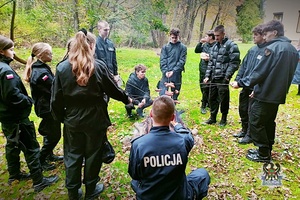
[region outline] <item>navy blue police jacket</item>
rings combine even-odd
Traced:
[[[188,198],[187,185],[187,181],[185,171],[186,165],[188,161],[188,156],[194,144],[194,140],[191,132],[180,124],[177,124],[172,132],[168,126],[152,127],[149,133],[138,138],[132,142],[130,154],[128,171],[133,180],[131,181],[131,185],[136,194],[137,199],[176,199],[180,200]]]

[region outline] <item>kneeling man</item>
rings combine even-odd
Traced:
[[[174,113],[175,109],[174,101],[169,96],[163,95],[154,100],[150,115],[153,120],[153,126],[148,134],[142,136],[132,141],[131,151],[130,152],[128,172],[132,178],[131,185],[136,194],[136,199],[176,199],[180,200],[185,199],[201,199],[207,195],[208,187],[210,183],[210,178],[208,173],[204,168],[196,169],[186,176],[185,172],[189,154],[194,144],[194,140],[191,132],[180,124],[174,121],[175,117]],[[174,127],[174,131],[171,131],[169,127],[170,121]]]

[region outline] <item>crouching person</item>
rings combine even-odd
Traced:
[[[139,117],[144,117],[143,110],[148,107],[152,105],[153,101],[150,97],[150,92],[148,79],[145,76],[146,70],[146,66],[142,65],[143,64],[139,64],[135,66],[135,72],[130,74],[130,75],[126,84],[126,89],[125,89],[128,94],[132,99],[132,103],[128,104],[125,106],[127,113],[128,117],[131,118],[132,116],[132,110],[135,109],[134,105],[138,105],[137,106],[136,112]]]
[[[54,183],[58,180],[58,176],[44,177],[42,173],[42,169],[39,158],[40,152],[39,144],[36,138],[35,128],[33,123],[28,118],[30,114],[32,106],[32,100],[28,95],[19,75],[8,65],[13,60],[14,54],[14,43],[10,39],[0,35],[0,92],[1,90],[0,99],[0,120],[5,137],[7,142],[5,148],[7,162],[9,175],[8,183],[10,184],[15,181],[25,180],[31,178],[33,181],[34,192],[38,192],[42,190],[46,187]],[[25,173],[20,171],[20,154],[21,150],[24,154],[25,159],[30,172],[30,174]]]
[[[207,195],[208,187],[210,183],[210,177],[207,171],[202,168],[195,170],[186,176],[185,172],[189,154],[194,144],[194,140],[191,132],[180,124],[174,121],[175,115],[174,117],[175,106],[174,102],[169,96],[163,95],[154,100],[150,115],[153,120],[153,126],[148,134],[142,136],[134,140],[132,143],[130,154],[128,171],[133,180],[131,181],[131,185],[136,194],[137,199],[181,199],[202,199]],[[171,131],[169,128],[170,121],[173,124],[175,132]]]

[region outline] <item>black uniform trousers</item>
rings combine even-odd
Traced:
[[[77,191],[81,187],[82,181],[81,174],[82,170],[83,158],[85,161],[83,176],[83,182],[86,188],[86,194],[91,194],[95,189],[96,184],[100,180],[99,175],[100,170],[102,165],[102,161],[101,157],[102,153],[101,151],[103,146],[106,129],[99,131],[95,131],[81,132],[71,131],[65,124],[63,129],[64,137],[64,161],[66,169],[66,188],[71,192]]]
[[[253,90],[249,88],[244,88],[240,91],[239,98],[239,115],[241,120],[242,126],[242,131],[246,133],[248,132],[249,118],[249,112],[251,107],[252,99],[248,97],[252,92]]]
[[[255,99],[254,98],[250,111],[250,116],[249,114],[250,120],[250,129],[252,140],[253,138],[254,145],[259,147],[259,153],[263,156],[270,156],[270,152],[272,151],[272,145],[274,144],[275,134],[276,124],[275,120],[277,115],[279,104],[268,103],[259,101]]]
[[[223,79],[215,79],[211,81],[209,100],[211,116],[212,118],[216,118],[219,108],[220,106],[220,110],[223,115],[227,115],[229,110],[229,104],[230,98],[228,82]]]
[[[200,90],[202,94],[202,98],[201,100],[202,104],[201,106],[202,108],[206,108],[207,104],[208,106],[209,100],[209,84],[207,84],[203,83],[203,81],[205,77],[204,78],[205,74],[206,73],[202,74],[204,73],[202,72],[199,73],[200,78],[199,80]]]
[[[53,150],[58,143],[61,137],[61,124],[59,121],[55,120],[54,120],[52,116],[48,116],[44,118],[43,118],[39,125],[38,131],[43,137],[43,146],[41,149],[40,155],[40,159],[41,163],[43,163],[48,155],[49,155],[53,154]]]
[[[38,182],[39,180],[43,178],[39,159],[40,153],[40,149],[39,144],[36,138],[36,134],[35,130],[34,123],[27,118],[22,120],[18,123],[2,123],[2,129],[7,141],[5,148],[6,150],[6,156],[9,174],[9,178],[13,179],[18,177],[20,173],[20,152],[22,151],[24,155],[26,162],[31,174],[31,176],[34,182]]]

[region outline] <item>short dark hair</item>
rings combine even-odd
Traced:
[[[139,64],[135,66],[135,72],[140,72],[138,71],[146,70],[147,69],[145,65],[141,64]]]
[[[180,32],[181,31],[177,28],[172,28],[174,29],[171,29],[169,34],[171,35],[178,36],[179,36]]]
[[[206,32],[207,35],[211,37],[212,37],[213,41],[215,39],[214,32],[213,30],[210,30]]]
[[[225,29],[223,25],[219,25],[215,27],[214,32],[220,32],[224,33],[225,31]]]
[[[272,20],[268,22],[267,21],[264,25],[263,23],[263,31],[264,33],[270,31],[276,30],[277,32],[277,36],[284,36],[284,26],[280,21],[276,20]]]
[[[260,24],[256,26],[252,29],[252,33],[257,33],[261,35],[263,35],[263,26]]]
[[[170,122],[168,121],[174,113],[175,109],[175,107],[174,100],[170,97],[166,95],[164,95],[157,97],[153,102],[152,109],[153,119],[154,117],[157,121],[164,122]]]

